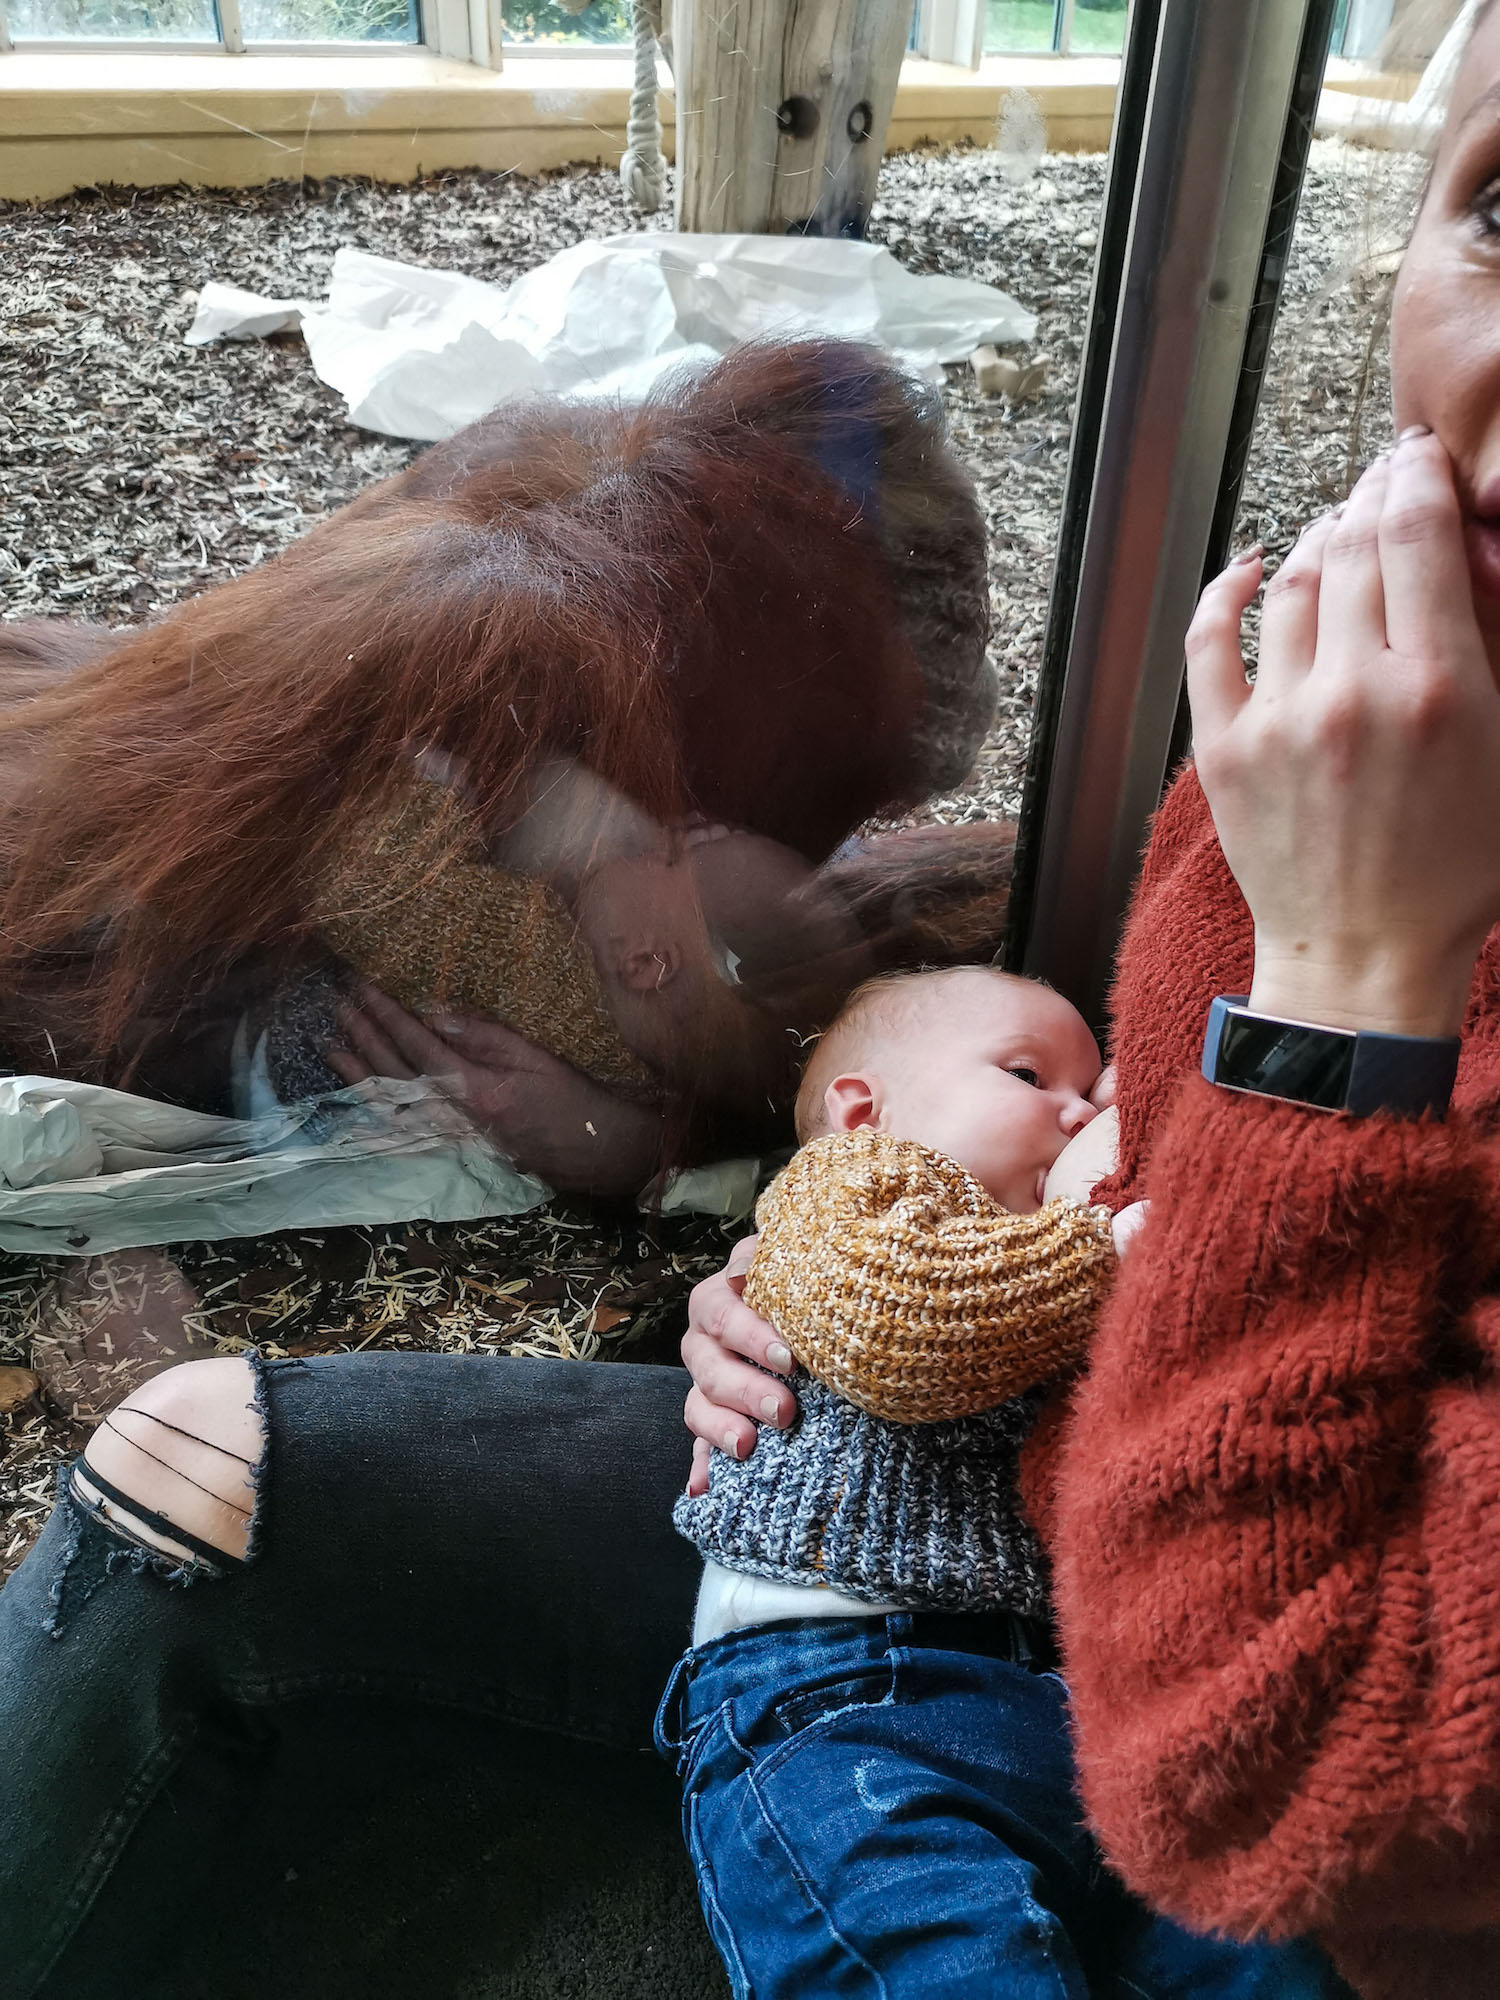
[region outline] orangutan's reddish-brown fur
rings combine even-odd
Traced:
[[[0,804],[0,1012],[13,1024],[47,991],[75,1069],[116,1071],[143,1013],[176,1011],[234,968],[293,950],[305,933],[310,890],[334,844],[420,747],[460,758],[472,812],[490,830],[513,820],[527,774],[543,756],[574,755],[664,822],[693,810],[763,832],[819,860],[871,811],[915,800],[930,781],[934,708],[975,737],[985,721],[983,532],[970,490],[910,387],[878,356],[836,342],[742,351],[696,383],[632,411],[548,402],[503,410],[434,449],[269,563],[109,642],[58,626],[48,689],[46,634],[20,627],[0,653],[0,691],[28,696],[0,720],[0,771],[15,777]]]

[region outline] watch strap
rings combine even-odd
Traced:
[[[1341,1028],[1254,1013],[1246,996],[1218,996],[1210,1007],[1202,1064],[1203,1076],[1221,1087],[1357,1116],[1383,1112],[1402,1116],[1443,1115],[1451,1096],[1461,1045],[1458,1037],[1426,1038]]]

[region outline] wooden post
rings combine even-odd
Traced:
[[[677,192],[676,227],[682,231],[862,236],[873,198],[913,12],[911,0],[677,0],[672,10],[672,56],[676,97]]]

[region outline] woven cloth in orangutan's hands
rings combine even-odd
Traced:
[[[448,786],[418,780],[395,791],[336,852],[315,893],[312,916],[320,936],[339,957],[414,1014],[442,1011],[492,1017],[600,1082],[634,1094],[654,1095],[659,1087],[642,1061],[621,1039],[606,1008],[594,960],[561,899],[545,883],[494,867],[484,858],[474,820]]]
[[[1075,1368],[1082,1361],[1096,1312],[1116,1263],[1109,1211],[1059,1199],[1028,1215],[1006,1212],[956,1161],[915,1143],[866,1129],[819,1138],[803,1148],[761,1198],[756,1214],[762,1237],[743,1295],[771,1323],[808,1372],[869,1414],[906,1424],[952,1419],[985,1411]]]

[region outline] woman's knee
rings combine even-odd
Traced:
[[[190,1562],[202,1557],[194,1542],[241,1561],[246,1557],[255,1502],[254,1474],[264,1452],[265,1432],[249,1362],[236,1356],[182,1364],[148,1380],[115,1409],[94,1433],[73,1476],[76,1498],[98,1511],[126,1537]],[[174,1528],[189,1539],[175,1540]]]

